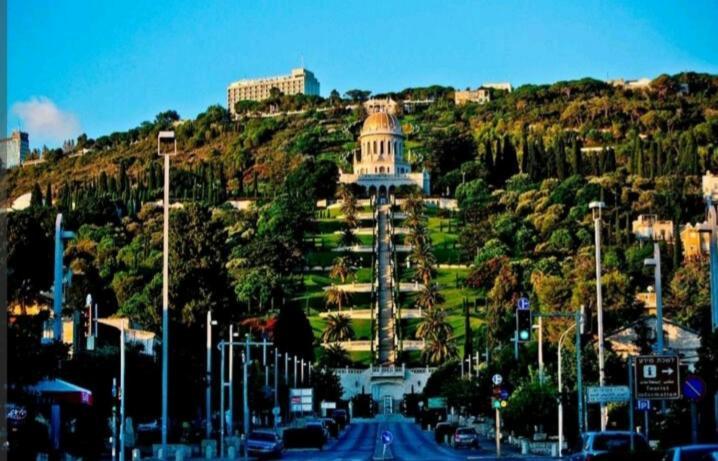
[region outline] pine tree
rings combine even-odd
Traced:
[[[46,185],[45,200],[45,206],[48,207],[52,207],[53,205],[52,190],[51,183],[48,182],[47,187]]]
[[[30,207],[34,208],[43,206],[43,198],[42,194],[41,189],[38,183],[36,182],[33,187],[31,194],[30,203]]]

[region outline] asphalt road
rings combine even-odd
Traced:
[[[322,451],[311,450],[307,451],[288,451],[283,455],[284,460],[349,461],[365,461],[382,459],[383,446],[380,440],[380,434],[387,429],[394,437],[385,454],[385,460],[404,461],[460,461],[500,459],[504,461],[517,460],[540,460],[545,461],[549,458],[535,457],[525,457],[503,451],[501,458],[496,457],[495,448],[490,441],[484,442],[481,449],[454,449],[445,445],[440,445],[435,442],[433,432],[422,431],[419,426],[412,421],[400,419],[354,421],[338,438],[328,443]]]

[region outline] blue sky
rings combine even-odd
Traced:
[[[587,76],[598,78],[639,77],[690,70],[718,73],[718,1],[654,1],[534,0],[528,1],[312,0],[173,0],[75,0],[8,0],[8,81],[9,129],[20,127],[30,132],[31,146],[58,145],[62,139],[84,132],[93,137],[132,127],[166,109],[177,109],[184,118],[194,117],[212,103],[224,104],[227,83],[242,78],[286,73],[303,62],[320,80],[322,94],[358,88],[379,92],[433,84],[472,87],[487,81],[509,81],[513,84],[544,83]]]

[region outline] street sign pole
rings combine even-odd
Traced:
[[[496,452],[496,456],[499,457],[501,456],[500,430],[500,410],[497,408],[495,411],[495,434]]]
[[[690,408],[691,414],[691,439],[693,444],[698,444],[698,433],[697,429],[698,425],[697,405],[695,400],[691,400]]]
[[[634,396],[634,374],[633,357],[628,357],[628,384],[630,392],[630,398],[628,407],[629,415],[629,427],[631,434],[630,439],[631,451],[635,450],[635,441],[633,435],[635,431],[635,419],[634,421],[635,414],[634,407],[635,403]]]

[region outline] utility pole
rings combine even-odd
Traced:
[[[112,446],[111,451],[112,457],[112,461],[116,461],[117,459],[118,436],[117,429],[117,379],[113,377],[112,382],[112,395],[113,399],[112,412]]]
[[[162,453],[161,459],[167,459],[168,413],[168,345],[169,337],[168,333],[169,325],[169,266],[168,262],[169,244],[169,220],[170,156],[177,154],[177,147],[175,135],[173,131],[160,131],[158,135],[158,155],[164,156],[164,186],[163,209],[163,280],[162,301],[163,305],[162,322],[162,424],[161,431]],[[174,145],[174,149],[172,152],[162,153],[162,140],[172,141]]]
[[[604,341],[603,308],[601,273],[602,273],[601,264],[601,211],[606,205],[600,201],[594,201],[589,204],[589,207],[592,211],[594,223],[595,239],[596,288],[597,310],[598,334],[599,384],[601,387],[605,386],[605,345]],[[607,426],[607,408],[605,403],[601,403],[601,413],[600,422],[601,431],[605,431]]]

